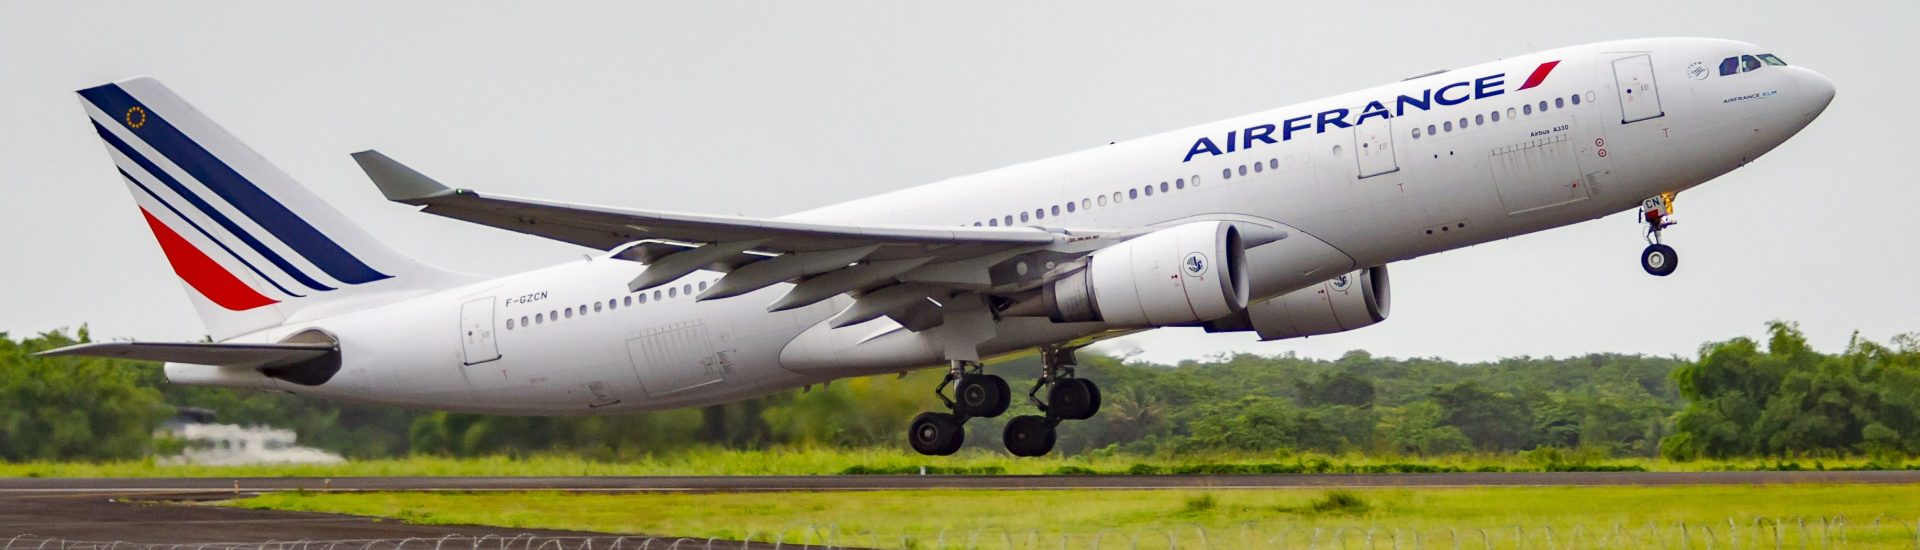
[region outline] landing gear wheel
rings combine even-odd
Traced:
[[[1048,454],[1054,447],[1056,440],[1056,432],[1052,423],[1047,418],[1040,416],[1024,415],[1013,418],[1006,426],[1003,433],[1005,446],[1011,454],[1021,457],[1038,457]]]
[[[1049,393],[1048,401],[1049,411],[1052,415],[1062,419],[1081,420],[1090,418],[1098,412],[1101,402],[1101,396],[1097,386],[1091,381],[1078,378],[1066,378],[1055,381]]]
[[[970,374],[961,376],[955,391],[955,412],[961,416],[993,418],[1005,412],[1011,403],[1010,389],[1004,378],[994,375]]]
[[[1667,276],[1673,273],[1677,268],[1678,261],[1676,252],[1672,247],[1662,244],[1652,244],[1642,251],[1641,263],[1646,272],[1655,276]]]
[[[924,455],[937,456],[946,456],[957,452],[964,442],[964,426],[950,413],[926,412],[918,416],[912,421],[909,432],[910,444],[914,450]]]

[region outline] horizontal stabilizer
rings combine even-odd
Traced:
[[[199,343],[101,342],[74,345],[39,353],[38,356],[86,356],[221,366],[250,367],[257,368],[291,364],[322,357],[335,352],[338,345],[330,343]]]

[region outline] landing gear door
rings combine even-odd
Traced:
[[[462,306],[461,313],[462,349],[465,365],[473,365],[493,361],[501,357],[496,346],[494,328],[494,297],[487,297],[467,302]]]
[[[1354,149],[1358,167],[1357,177],[1361,179],[1394,172],[1398,170],[1394,149],[1391,119],[1381,118],[1354,127]]]
[[[1616,90],[1619,100],[1622,114],[1621,123],[1626,124],[1662,117],[1664,113],[1660,101],[1651,57],[1645,53],[1613,60],[1613,67],[1616,80]]]

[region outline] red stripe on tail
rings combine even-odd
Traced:
[[[273,304],[278,302],[262,295],[205,254],[142,208],[141,211],[173,269],[187,284],[219,306],[232,311],[242,311]]]
[[[1560,61],[1556,60],[1541,64],[1535,69],[1520,88],[1515,91],[1530,89],[1542,83],[1548,75],[1557,65]]]

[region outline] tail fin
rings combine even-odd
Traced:
[[[379,242],[157,81],[149,78],[137,78],[78,91],[86,110],[171,266],[184,283],[211,336],[218,340],[281,324],[301,309],[324,303],[372,303],[462,282],[468,278],[422,264]]]

